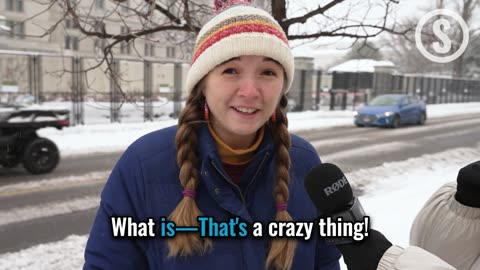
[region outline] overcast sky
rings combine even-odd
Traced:
[[[352,0],[342,2],[331,9],[325,14],[328,18],[318,15],[316,20],[309,20],[306,24],[294,26],[289,30],[298,33],[312,33],[320,31],[318,30],[327,31],[340,24],[342,19],[347,17],[351,20],[356,20],[371,24],[377,24],[382,21],[385,11],[385,0],[379,0],[363,1]],[[331,38],[323,37],[315,41],[311,41],[304,45],[305,41],[290,41],[296,56],[305,56],[316,57],[315,66],[321,68],[326,68],[336,61],[348,52],[353,41],[351,38]],[[422,4],[414,0],[400,0],[400,4],[396,4],[389,6],[392,10],[387,21],[389,25],[393,25],[395,18],[400,19],[414,14]],[[296,0],[290,2],[288,9],[288,18],[295,17],[315,9],[320,5],[325,5],[328,1]],[[431,2],[426,0],[422,0],[424,6]]]
[[[377,24],[382,21],[385,10],[385,2],[388,0],[372,0],[368,1],[348,0],[337,5],[326,13],[331,19],[319,15],[316,20],[309,20],[307,24],[293,27],[290,29],[291,33],[312,33],[317,32],[321,29],[326,31],[338,25],[339,22],[348,15],[350,19],[360,20],[371,24]],[[354,39],[348,38],[331,38],[323,37],[315,41],[302,45],[306,41],[290,41],[296,56],[306,56],[315,57],[315,63],[317,68],[324,68],[328,67],[348,52]],[[390,5],[391,10],[390,15],[387,20],[387,25],[392,25],[395,21],[400,22],[409,17],[418,18],[432,10],[435,5],[435,0],[399,0],[398,4]],[[295,17],[305,13],[329,2],[322,0],[296,0],[291,2],[288,11],[288,17]],[[461,2],[461,0],[447,0],[445,2],[449,10],[457,11],[458,7],[452,3]],[[480,26],[480,17],[477,11],[477,15],[471,23],[473,28]],[[386,34],[382,34],[377,38],[368,39],[374,42],[384,37]]]

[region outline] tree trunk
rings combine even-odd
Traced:
[[[288,30],[289,26],[282,22],[284,22],[286,18],[286,1],[284,0],[273,0],[271,1],[272,5],[272,15],[279,23],[286,35],[288,36]]]

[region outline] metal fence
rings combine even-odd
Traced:
[[[412,94],[419,97],[428,104],[452,103],[456,103],[480,101],[480,81],[471,79],[459,78],[440,77],[417,74],[392,74],[379,72],[369,73],[361,73],[345,72],[341,73],[335,72],[332,75],[332,88],[331,92],[335,95],[343,95],[345,92],[357,95],[364,96],[364,101],[368,100],[378,95],[392,93]],[[350,101],[346,100],[336,101],[335,104],[340,103],[342,108],[354,108],[357,103],[353,99]],[[331,106],[332,109],[338,106]]]
[[[67,106],[71,111],[71,119],[73,125],[90,123],[151,121],[167,113],[174,117],[179,114],[183,97],[182,92],[182,83],[188,66],[182,61],[162,61],[150,59],[143,59],[117,58],[112,61],[109,69],[106,63],[101,63],[101,59],[90,57],[81,57],[42,53],[42,54],[13,51],[0,51],[0,101],[12,101],[24,95],[29,95],[34,98],[32,103]],[[164,109],[165,105],[173,108]]]
[[[100,63],[101,58],[72,56],[42,53],[42,54],[11,51],[0,51],[0,101],[7,99],[11,100],[25,94],[32,95],[34,103],[60,104],[69,108],[73,125],[95,123],[153,121],[167,117],[178,117],[185,94],[181,89],[189,65],[183,61],[162,61],[155,59],[115,58],[108,69],[106,63]],[[366,102],[374,96],[387,93],[407,93],[421,97],[427,104],[480,101],[480,81],[465,79],[426,76],[414,74],[391,74],[383,72],[368,73],[336,72],[329,74],[313,69],[313,65],[298,65],[292,87],[288,94],[290,111],[323,110],[353,110],[358,105]]]

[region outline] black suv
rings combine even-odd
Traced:
[[[60,160],[60,156],[59,151],[55,143],[46,138],[39,137],[36,131],[41,128],[48,127],[53,127],[61,129],[70,125],[69,118],[69,110],[63,109],[50,109],[40,105],[30,106],[22,106],[3,103],[0,103],[0,166],[11,168],[16,166],[21,163],[26,170],[33,174],[41,174],[50,172],[55,169]]]

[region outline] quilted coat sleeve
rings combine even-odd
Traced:
[[[384,254],[379,263],[377,270],[415,270],[419,269],[426,270],[456,270],[456,269],[436,256],[418,247],[412,246],[405,249],[394,245],[387,250]]]
[[[146,269],[148,268],[144,250],[145,248],[138,238],[114,238],[111,225],[111,216],[119,216],[132,217],[134,221],[141,219],[143,195],[144,194],[142,182],[143,181],[141,169],[138,159],[131,149],[127,149],[114,168],[102,192],[100,205],[93,224],[86,247],[84,255],[85,261],[83,269]]]
[[[451,265],[459,269],[480,269],[473,267],[480,256],[480,208],[468,207],[456,201],[455,196],[457,186],[457,182],[448,182],[434,192],[416,216],[412,225],[410,233],[410,245],[416,246],[420,247],[437,256]]]

